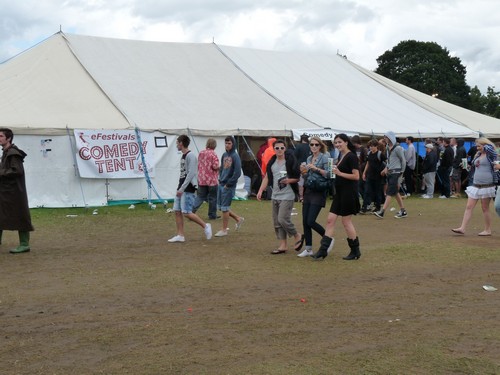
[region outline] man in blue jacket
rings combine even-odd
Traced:
[[[237,182],[241,174],[241,160],[235,149],[235,139],[231,136],[225,137],[225,152],[221,158],[221,165],[219,173],[219,182],[217,202],[218,209],[222,211],[222,229],[215,234],[215,237],[222,237],[228,234],[227,230],[230,216],[236,221],[235,229],[239,230],[244,220],[244,218],[236,214],[230,210],[231,202],[235,195]]]

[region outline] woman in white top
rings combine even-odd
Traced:
[[[497,154],[494,144],[486,138],[480,138],[475,141],[478,151],[471,164],[473,175],[473,180],[471,185],[467,187],[466,192],[468,199],[461,226],[451,230],[455,233],[461,235],[465,234],[466,227],[472,216],[472,213],[478,201],[480,200],[485,224],[484,230],[477,235],[482,236],[491,236],[491,216],[489,207],[491,199],[495,197],[496,185],[496,174],[494,171],[494,164],[497,159]]]

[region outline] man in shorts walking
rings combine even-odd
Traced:
[[[386,198],[382,209],[374,213],[376,217],[383,219],[385,211],[390,204],[392,197],[395,197],[400,209],[400,210],[395,216],[395,218],[404,218],[408,215],[403,203],[402,197],[399,192],[400,185],[402,181],[402,176],[406,167],[406,161],[403,148],[397,142],[394,132],[390,131],[384,135],[384,140],[386,141],[388,149],[388,158],[386,167],[382,172],[382,174],[387,176],[387,187]]]
[[[194,202],[195,202],[197,163],[197,158],[189,149],[190,140],[188,136],[184,135],[180,135],[177,139],[177,149],[183,153],[180,162],[180,173],[179,182],[176,195],[174,202],[174,207],[176,222],[177,234],[167,241],[171,243],[180,242],[185,242],[184,229],[184,217],[185,217],[201,226],[204,230],[204,234],[208,240],[212,238],[212,233],[211,224],[206,223],[197,215],[193,211]]]
[[[241,161],[239,156],[236,151],[234,137],[229,136],[225,138],[225,152],[222,156],[221,161],[221,165],[219,173],[219,181],[217,203],[218,209],[222,211],[222,229],[215,234],[216,237],[222,237],[228,234],[227,230],[230,216],[236,221],[235,229],[239,230],[245,218],[239,216],[230,210],[232,200],[235,194],[237,182],[241,174]]]

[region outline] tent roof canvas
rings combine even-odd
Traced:
[[[439,99],[439,97],[434,97],[410,88],[380,75],[354,64],[357,69],[399,95],[409,100],[427,110],[452,121],[458,124],[464,125],[486,137],[495,138],[500,138],[500,120],[494,117],[486,115],[457,106]]]
[[[407,96],[403,96],[397,91],[388,89],[341,56],[254,50],[234,47],[220,47],[224,52],[249,76],[279,100],[295,110],[300,115],[323,127],[329,127],[338,131],[349,132],[355,131],[361,134],[372,135],[381,135],[390,129],[400,136],[451,136],[474,137],[478,134],[469,128],[418,105]]]
[[[422,99],[411,90],[361,68],[339,56],[286,52],[274,52],[205,44],[149,42],[84,36],[59,32],[32,48],[0,65],[0,125],[12,127],[18,132],[32,133],[65,132],[67,128],[125,129],[137,126],[144,130],[158,130],[171,134],[186,132],[200,136],[243,135],[289,135],[292,129],[329,128],[341,131],[379,135],[393,129],[397,135],[477,137],[477,132],[472,125],[478,125],[478,116],[462,109],[447,112],[441,109],[442,102],[430,97]],[[493,119],[491,127],[500,121]]]

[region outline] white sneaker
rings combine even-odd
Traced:
[[[182,243],[185,242],[185,237],[180,235],[177,235],[173,237],[168,240],[169,243],[182,242]]]
[[[219,230],[215,235],[215,237],[222,237],[227,236],[228,232],[223,230]]]
[[[241,226],[243,223],[245,219],[244,217],[240,217],[239,221],[235,224],[235,230],[238,231],[241,227]]]
[[[313,253],[312,249],[304,249],[304,250],[296,256],[301,257],[308,257],[313,255]]]
[[[212,231],[211,224],[208,223],[205,225],[204,232],[206,236],[206,239],[209,240],[212,238]]]
[[[442,195],[438,198],[442,199],[446,199],[448,198],[444,195]]]
[[[424,199],[431,199],[434,197],[432,195],[428,195],[426,194],[421,197]]]

